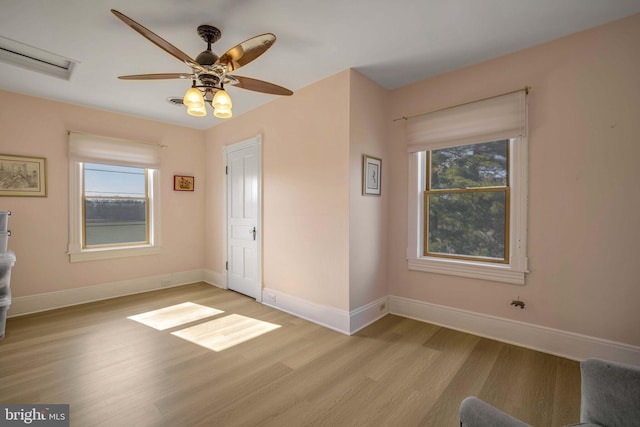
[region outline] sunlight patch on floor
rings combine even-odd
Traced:
[[[171,334],[206,348],[218,352],[257,337],[281,327],[280,325],[270,323],[236,314],[232,314],[227,316],[177,331]]]
[[[144,313],[138,315],[130,316],[127,318],[159,330],[163,330],[167,329],[217,315],[224,312],[213,308],[189,302],[183,303]]]

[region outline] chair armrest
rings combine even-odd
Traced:
[[[531,427],[531,426],[501,411],[487,403],[475,397],[471,396],[464,399],[460,406],[460,422],[462,427]]]
[[[640,367],[596,359],[589,359],[581,362],[581,422],[592,423],[610,426],[616,426],[637,425],[640,421]]]

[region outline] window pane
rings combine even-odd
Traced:
[[[145,200],[121,200],[86,198],[85,203],[85,240],[86,246],[139,243],[147,242],[147,229],[146,216],[147,208]]]
[[[505,246],[505,205],[506,193],[502,191],[482,191],[480,192],[464,192],[440,194],[427,194],[429,210],[428,219],[428,238],[426,251],[432,254],[442,254],[475,257],[485,257],[504,260]]]
[[[508,140],[490,142],[436,150],[431,151],[430,189],[458,189],[484,187],[507,186],[507,170]]]
[[[121,244],[144,243],[148,242],[147,231],[146,174],[146,170],[141,168],[84,163],[84,187],[85,193],[84,220],[85,246],[91,246]]]
[[[84,189],[86,197],[94,197],[98,196],[109,197],[140,197],[144,198],[146,194],[146,170],[143,168],[116,166],[88,163],[84,163]]]

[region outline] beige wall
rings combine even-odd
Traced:
[[[388,294],[640,346],[640,314],[635,305],[640,299],[640,285],[634,266],[640,227],[640,200],[637,196],[640,120],[640,55],[636,45],[640,37],[640,15],[389,92],[352,70],[346,70],[204,132],[0,91],[0,152],[47,157],[50,195],[46,198],[0,198],[0,209],[12,209],[10,246],[19,258],[11,277],[14,298],[111,282],[203,268],[224,277],[225,243],[223,147],[259,134],[263,136],[264,287],[317,304],[349,312]],[[391,118],[423,112],[532,85],[530,98],[529,179],[529,273],[525,287],[406,270],[407,157],[401,123],[392,123]],[[162,153],[162,198],[163,250],[160,255],[70,264],[67,258],[67,130],[168,144]],[[383,158],[383,197],[361,197],[361,155],[366,153]],[[196,193],[171,192],[172,174],[195,174]],[[525,301],[527,310],[519,310],[508,305],[516,296]]]
[[[14,298],[113,282],[202,268],[204,261],[204,244],[201,234],[204,224],[204,136],[203,132],[72,105],[0,91],[0,153],[43,157],[47,158],[48,198],[18,197],[0,197],[0,210],[12,210],[9,226],[12,232],[8,246],[16,253],[17,261],[12,271],[11,288]],[[70,263],[66,254],[68,242],[68,181],[67,130],[118,138],[138,140],[166,144],[161,156],[162,209],[162,253],[158,255],[74,263]],[[195,175],[197,188],[194,193],[172,192],[173,174]]]
[[[387,295],[387,256],[388,200],[389,196],[387,158],[388,139],[387,134],[388,124],[386,107],[387,103],[387,91],[358,72],[351,69],[350,76],[350,161],[349,186],[350,190],[349,219],[349,279],[350,309],[354,310]],[[382,159],[382,196],[362,196],[362,171],[364,154]]]
[[[208,193],[206,238],[211,248],[207,251],[206,267],[219,273],[223,271],[226,254],[224,228],[224,176],[223,147],[262,134],[263,170],[263,282],[264,287],[315,303],[344,310],[348,310],[349,248],[349,123],[349,72],[345,71],[297,91],[292,97],[281,98],[262,107],[214,127],[206,132],[207,147]]]
[[[386,153],[386,116],[384,108],[385,89],[353,70],[347,70],[295,92],[294,96],[277,100],[258,109],[223,123],[207,131],[207,179],[210,197],[207,202],[207,268],[219,273],[223,272],[226,255],[224,225],[224,170],[223,147],[261,134],[263,138],[263,228],[264,232],[263,259],[263,286],[309,302],[349,311],[386,295],[386,236],[387,220],[386,197],[365,197],[361,195],[362,155],[367,154],[384,158]]]
[[[640,236],[640,200],[638,196],[640,136],[640,14],[620,21],[494,60],[453,72],[393,91],[390,118],[424,112],[521,88],[527,85],[532,86],[529,102],[529,273],[524,287],[448,276],[408,271],[405,260],[406,240],[407,158],[401,122],[391,127],[391,198],[389,264],[388,284],[390,294],[635,345],[640,345],[640,310],[636,307],[640,297],[640,280],[637,270],[638,240]],[[519,296],[527,305],[522,311],[508,305]]]

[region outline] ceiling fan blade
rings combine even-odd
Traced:
[[[186,62],[187,60],[194,61],[188,55],[170,43],[135,21],[115,9],[111,9],[112,13],[140,34],[156,45],[182,62]]]
[[[231,84],[236,87],[238,87],[249,90],[268,94],[288,96],[292,95],[294,93],[292,91],[283,87],[264,81],[246,77],[236,75],[232,75],[230,79],[234,79],[238,82],[236,83],[231,80]]]
[[[271,33],[266,33],[249,39],[231,48],[218,59],[215,63],[223,64],[227,64],[228,68],[227,72],[232,72],[254,60],[272,46],[276,39],[275,35]]]
[[[196,77],[192,74],[186,73],[158,73],[156,74],[151,74],[129,75],[120,76],[117,78],[124,80],[149,80],[172,79],[191,79]]]

